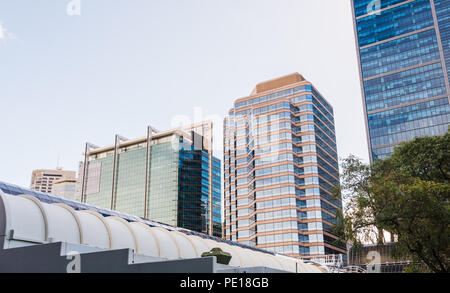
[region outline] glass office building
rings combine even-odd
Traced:
[[[321,259],[327,254],[345,254],[345,247],[336,243],[337,237],[332,231],[337,210],[342,208],[341,200],[333,198],[332,193],[333,187],[339,183],[338,174],[338,164],[333,109],[314,87],[297,73],[258,84],[250,96],[236,100],[234,106],[224,121],[224,234],[227,239],[251,246],[296,257]]]
[[[190,128],[159,132],[149,127],[147,137],[130,141],[117,135],[115,145],[103,148],[93,147],[87,143],[85,153],[85,161],[80,164],[80,189],[82,201],[94,205],[138,216],[143,218],[208,234],[221,237],[222,233],[221,216],[221,161],[213,156],[211,148],[212,142],[212,123],[208,122]]]
[[[420,136],[442,135],[447,132],[450,118],[449,98],[450,88],[449,84],[450,66],[450,0],[352,0],[353,15],[359,64],[369,149],[371,160],[382,159],[390,155],[398,144]]]

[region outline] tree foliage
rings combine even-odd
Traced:
[[[380,243],[384,243],[383,233],[378,231],[386,231],[396,236],[397,240],[394,246],[393,253],[395,258],[408,258],[414,263],[423,263],[428,271],[439,272],[449,272],[450,266],[450,233],[449,229],[450,219],[450,133],[442,136],[416,138],[412,141],[401,144],[388,159],[375,161],[371,166],[365,164],[355,157],[351,156],[343,160],[341,178],[341,185],[336,194],[342,193],[345,203],[345,216],[338,214],[338,223],[335,228],[345,242],[350,240],[357,245],[372,239]],[[416,271],[416,267],[411,267],[409,271]]]

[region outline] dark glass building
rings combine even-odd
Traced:
[[[220,237],[222,236],[221,210],[221,174],[220,160],[214,157],[212,153],[212,122],[202,122],[197,125],[161,132],[149,127],[147,137],[130,140],[116,135],[116,144],[102,148],[86,146],[85,155],[85,161],[80,164],[80,197],[82,202],[138,216],[147,219]]]
[[[450,88],[449,84],[450,64],[450,0],[352,0],[353,15],[359,61],[360,74],[370,157],[372,161],[385,158],[391,154],[395,146],[402,142],[408,141],[418,136],[440,135],[447,132],[450,118],[449,98]]]

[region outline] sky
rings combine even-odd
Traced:
[[[213,118],[215,123],[215,155],[222,159],[222,120],[237,98],[248,96],[257,83],[298,71],[318,89],[334,108],[338,153],[340,158],[353,154],[368,162],[368,154],[350,1],[345,0],[96,0],[0,0],[0,181],[29,187],[32,170],[59,167],[76,171],[87,141],[99,146],[113,145],[115,133],[132,139],[145,136],[147,124],[161,130],[169,130],[180,118],[194,121]]]

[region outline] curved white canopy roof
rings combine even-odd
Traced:
[[[176,231],[170,231],[161,227],[152,227],[139,222],[129,222],[119,217],[113,216],[105,217],[95,211],[87,210],[75,210],[67,205],[60,203],[44,203],[29,195],[7,195],[0,191],[0,238],[4,243],[0,243],[0,247],[5,249],[59,241],[107,249],[113,249],[130,248],[139,254],[168,259],[193,258],[201,257],[202,253],[217,247],[233,255],[229,265],[239,267],[248,267],[263,266],[293,272],[310,272],[319,273],[324,272],[313,264],[306,264],[297,259],[248,249],[238,246]]]

